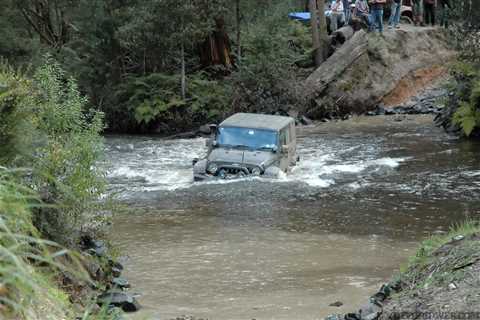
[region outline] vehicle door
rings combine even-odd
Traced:
[[[295,123],[296,122],[292,121],[289,126],[289,164],[292,166],[296,165],[297,160],[296,143],[296,134]]]
[[[279,140],[280,162],[280,169],[285,172],[287,172],[290,164],[291,144],[290,137],[290,133],[289,126],[288,126],[279,131]]]

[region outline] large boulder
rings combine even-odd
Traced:
[[[308,77],[304,84],[304,96],[306,100],[304,114],[314,119],[333,117],[340,117],[346,114],[355,113],[359,114],[374,110],[378,104],[393,101],[398,104],[409,98],[430,81],[445,71],[444,64],[455,56],[455,52],[449,47],[447,36],[445,32],[437,28],[422,28],[410,26],[402,26],[402,30],[386,30],[382,36],[377,33],[367,33],[362,30],[356,33],[325,62]]]

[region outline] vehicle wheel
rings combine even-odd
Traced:
[[[401,16],[400,19],[401,23],[406,24],[413,24],[413,22],[411,18],[407,16]]]

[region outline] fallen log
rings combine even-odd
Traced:
[[[333,37],[332,41],[333,45],[342,45],[348,40],[353,37],[354,32],[355,32],[353,28],[349,25],[347,25],[337,30],[332,33]]]

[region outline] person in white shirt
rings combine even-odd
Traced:
[[[344,9],[343,5],[342,0],[334,0],[331,7],[330,24],[330,28],[332,33],[338,29],[338,24],[343,22],[344,21],[345,21],[344,13]]]
[[[361,19],[367,24],[369,32],[370,30],[371,32],[372,23],[372,19],[367,1],[368,0],[356,0],[355,4],[354,15],[356,17]]]

